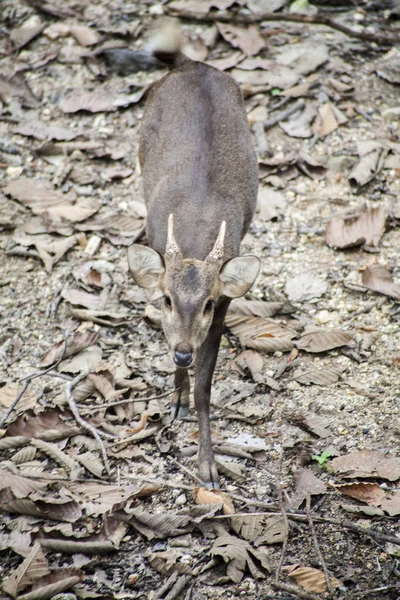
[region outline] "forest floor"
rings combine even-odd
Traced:
[[[204,599],[209,598],[326,598],[326,578],[332,583],[331,597],[399,600],[400,428],[400,51],[378,38],[400,35],[395,10],[372,10],[373,3],[356,2],[352,9],[329,11],[331,5],[305,6],[315,20],[316,11],[370,37],[366,41],[321,24],[260,19],[261,1],[223,2],[213,2],[124,3],[120,0],[65,0],[62,4],[2,0],[0,64],[0,570],[4,596],[38,600],[69,592],[64,598]],[[137,159],[139,131],[147,86],[166,74],[142,53],[123,61],[117,47],[143,50],[153,21],[173,9],[180,16],[189,55],[228,71],[241,84],[260,165],[259,207],[241,250],[261,257],[262,272],[245,300],[233,303],[219,354],[212,397],[212,430],[224,495],[205,496],[197,477],[197,423],[192,402],[189,419],[170,424],[169,409],[174,369],[159,322],[160,298],[137,288],[128,272],[127,249],[134,241],[143,241],[146,214]],[[272,9],[294,16],[279,0]],[[93,435],[93,427],[101,431],[102,449]],[[12,412],[10,405],[24,391]]]

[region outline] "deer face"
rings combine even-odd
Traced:
[[[175,363],[178,367],[187,368],[193,363],[197,352],[204,341],[212,323],[214,312],[219,300],[224,296],[232,298],[242,296],[250,289],[259,271],[259,260],[253,256],[246,256],[234,258],[223,264],[225,225],[223,221],[220,232],[212,250],[205,260],[184,259],[173,236],[173,218],[170,214],[168,229],[168,240],[164,257],[153,249],[136,244],[132,245],[128,251],[129,266],[136,282],[142,287],[149,288],[159,287],[163,294],[163,328]]]

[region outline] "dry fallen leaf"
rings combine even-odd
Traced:
[[[343,477],[348,478],[367,477],[386,479],[390,481],[397,481],[400,477],[400,458],[396,458],[389,455],[387,456],[383,453],[377,450],[361,450],[335,458],[330,465],[333,472],[339,474]]]
[[[331,247],[335,248],[344,249],[365,244],[377,247],[385,229],[387,210],[386,206],[379,206],[370,208],[362,212],[357,217],[345,219],[343,218],[334,218],[327,223],[325,234],[326,243]]]
[[[325,137],[347,121],[347,119],[343,113],[334,105],[328,102],[319,107],[318,112],[318,116],[315,123],[314,122],[313,130],[320,138]]]
[[[363,482],[355,482],[357,483],[343,484],[337,484],[333,487],[342,494],[374,506],[379,506],[383,498],[385,498],[385,492],[377,483]]]
[[[271,317],[279,313],[284,306],[284,304],[279,302],[267,302],[259,300],[246,300],[242,298],[233,300],[233,301],[230,305],[228,311],[229,314],[237,314],[249,316],[264,317]]]
[[[257,204],[257,215],[259,219],[267,221],[274,219],[285,213],[287,202],[285,196],[281,193],[274,190],[269,186],[267,187],[261,187],[259,190]]]
[[[396,299],[400,299],[400,285],[394,283],[392,275],[388,269],[382,265],[376,263],[368,266],[362,273],[362,282],[365,286],[374,291]]]
[[[320,369],[313,367],[304,371],[299,370],[293,373],[293,379],[302,384],[307,385],[313,384],[320,385],[330,385],[338,381],[340,377],[343,372],[343,368],[340,366],[326,366]]]
[[[265,578],[265,571],[269,573],[270,569],[266,550],[263,548],[256,549],[252,547],[250,543],[229,534],[221,528],[218,528],[220,534],[215,541],[211,549],[211,555],[214,557],[221,557],[227,565],[227,575],[232,582],[238,583],[242,580],[246,566],[254,579],[261,579]],[[256,565],[254,558],[258,561],[260,568]]]
[[[232,529],[243,538],[252,543],[257,547],[263,544],[269,544],[282,543],[285,538],[285,521],[281,515],[267,517],[264,515],[252,515],[250,516],[234,516],[231,520]]]
[[[152,552],[146,557],[152,567],[152,568],[163,575],[168,576],[176,572],[182,575],[192,575],[192,568],[185,562],[181,561],[183,553],[175,550],[171,550],[160,552]]]
[[[295,342],[296,347],[307,352],[315,353],[324,352],[339,347],[352,344],[354,341],[354,337],[352,333],[333,329],[316,329],[314,330],[309,330],[304,332],[300,339]]]
[[[317,276],[310,272],[304,272],[288,280],[285,287],[285,293],[288,297],[290,302],[303,302],[311,299],[320,297],[328,291],[329,287],[328,283]]]
[[[241,344],[245,347],[270,352],[279,351],[290,351],[294,345],[291,339],[297,335],[296,331],[288,326],[284,326],[265,318],[244,316],[233,314],[228,314],[225,320],[226,326],[230,329],[233,334],[238,336]]]
[[[318,569],[307,567],[301,567],[298,565],[294,565],[289,567],[285,567],[288,573],[288,576],[294,578],[297,585],[308,591],[318,593],[325,593],[327,590],[326,578],[324,572]],[[335,589],[343,585],[341,581],[330,575],[330,582],[333,589]]]
[[[74,139],[78,134],[66,128],[58,126],[46,124],[37,120],[30,120],[28,121],[23,121],[16,126],[13,131],[21,135],[26,136],[33,137],[37,139],[49,141],[53,140],[66,141]]]
[[[393,493],[388,493],[381,503],[381,507],[385,512],[391,516],[395,516],[400,515],[400,491],[396,491]]]
[[[254,25],[247,27],[238,26],[230,24],[217,22],[218,29],[223,38],[230,43],[233,47],[238,48],[248,56],[257,55],[261,49],[265,47],[265,42],[258,32],[258,28]]]
[[[297,509],[306,499],[308,494],[313,495],[327,494],[327,489],[323,481],[316,477],[311,469],[305,468],[298,468],[295,472],[296,488],[290,500],[290,506]]]
[[[296,413],[290,416],[290,421],[297,426],[302,428],[306,430],[323,439],[330,435],[330,422],[328,418],[312,413],[308,413],[305,415]]]
[[[64,113],[74,113],[80,111],[85,111],[93,113],[114,111],[138,102],[141,100],[146,92],[147,88],[143,88],[136,92],[131,94],[124,94],[112,93],[106,90],[102,91],[84,92],[77,91],[63,98],[60,102],[59,106]]]
[[[235,363],[239,368],[242,372],[249,370],[253,379],[256,383],[260,383],[264,380],[262,372],[263,370],[263,360],[260,354],[253,350],[245,350],[238,355],[235,360]]]
[[[3,591],[14,597],[18,595],[23,590],[34,583],[34,581],[50,573],[48,562],[38,541],[36,541],[31,550],[19,567],[6,579],[3,585]]]
[[[194,495],[195,499],[198,504],[221,504],[223,509],[224,514],[229,515],[235,513],[234,507],[232,501],[226,493],[219,490],[214,490],[202,487],[194,488]]]
[[[69,336],[66,341],[66,350],[64,355],[64,359],[69,357],[95,344],[99,337],[98,333],[91,331],[86,331],[82,333],[75,333]],[[41,359],[39,363],[39,368],[48,367],[54,363],[63,355],[65,343],[64,341],[54,344]]]

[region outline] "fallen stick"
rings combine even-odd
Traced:
[[[252,24],[265,21],[282,22],[293,22],[314,25],[324,25],[341,32],[350,37],[356,38],[365,41],[374,42],[381,46],[392,46],[400,43],[400,36],[388,36],[361,31],[357,31],[337,21],[322,15],[313,16],[296,14],[266,13],[248,15],[242,14],[231,14],[226,11],[220,11],[213,13],[197,13],[193,11],[179,11],[167,6],[166,8],[169,15],[185,19],[189,19],[206,22],[211,22],[232,23],[240,25]]]

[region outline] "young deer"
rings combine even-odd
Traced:
[[[258,186],[258,166],[252,143],[240,88],[230,76],[210,66],[192,60],[181,53],[179,36],[170,34],[160,37],[152,54],[174,69],[153,86],[149,94],[141,127],[139,157],[143,175],[145,200],[147,207],[147,238],[150,247],[135,244],[128,249],[129,266],[137,284],[145,288],[159,288],[163,294],[163,328],[176,366],[174,394],[171,411],[173,418],[186,416],[188,412],[190,386],[188,368],[193,364],[195,371],[194,400],[199,422],[199,471],[202,481],[209,487],[218,487],[218,473],[215,465],[211,440],[209,416],[211,386],[226,313],[231,299],[244,295],[254,283],[259,270],[259,259],[253,256],[239,256],[240,243],[248,229],[255,209]]]

